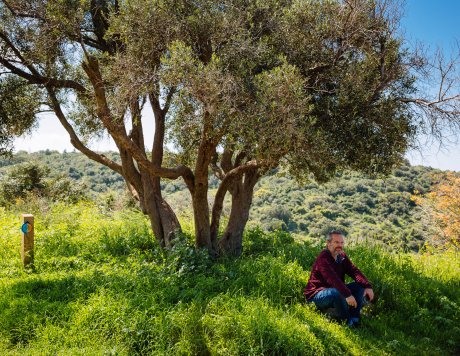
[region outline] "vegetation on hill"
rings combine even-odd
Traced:
[[[378,240],[390,247],[417,250],[433,236],[433,225],[429,223],[421,209],[413,199],[414,194],[422,195],[429,192],[433,183],[439,179],[433,174],[440,171],[421,166],[413,167],[407,164],[394,170],[392,175],[379,179],[372,179],[356,173],[343,173],[327,184],[320,185],[312,181],[302,184],[298,184],[286,174],[278,170],[260,180],[255,189],[253,203],[248,224],[253,227],[259,226],[265,231],[281,230],[315,239],[322,237],[330,228],[341,229],[354,238],[362,240]],[[121,177],[109,169],[90,160],[80,153],[59,153],[55,151],[42,151],[35,153],[20,152],[7,159],[0,160],[0,192],[13,185],[18,186],[11,179],[11,172],[19,172],[29,163],[45,166],[49,178],[46,184],[60,182],[61,191],[56,188],[48,189],[62,199],[66,196],[63,187],[69,187],[68,197],[73,197],[85,194],[92,197],[99,203],[115,205],[125,204],[128,200],[124,192],[125,185]],[[176,180],[162,182],[163,195],[172,207],[184,218],[191,218],[189,207],[191,197],[184,182]],[[217,184],[216,179],[210,176],[210,200],[216,192]],[[118,160],[118,154],[108,151],[107,156],[114,160]],[[224,206],[224,217],[230,213],[227,202]],[[62,180],[65,173],[76,185],[71,184],[66,180]],[[8,196],[3,194],[0,201],[13,200]],[[90,191],[84,192],[84,186],[88,187]]]
[[[365,311],[361,329],[351,329],[329,320],[312,306],[305,305],[302,293],[313,261],[322,246],[309,242],[297,242],[286,232],[265,233],[259,229],[246,231],[244,255],[238,259],[211,261],[206,251],[193,249],[190,220],[182,222],[187,234],[175,240],[172,250],[161,250],[150,232],[148,220],[139,212],[132,210],[113,212],[91,203],[72,205],[32,201],[27,204],[36,210],[36,246],[35,271],[23,271],[18,253],[20,238],[18,213],[24,207],[18,206],[12,210],[0,209],[0,348],[3,355],[40,355],[44,354],[89,355],[205,354],[220,355],[288,354],[293,355],[367,354],[378,355],[453,355],[460,351],[460,266],[458,253],[450,251],[439,254],[394,254],[376,246],[364,245],[349,246],[348,253],[370,279],[378,296],[378,303]]]
[[[354,173],[346,173],[336,177],[336,179],[324,185],[311,182],[301,186],[287,177],[275,175],[262,181],[255,194],[251,218],[253,225],[258,225],[269,231],[280,229],[316,238],[322,237],[332,229],[339,229],[360,240],[378,240],[396,248],[403,247],[417,250],[425,241],[428,228],[420,218],[420,209],[411,198],[416,190],[421,194],[430,190],[434,170],[426,167],[412,167],[407,164],[394,170],[391,176],[379,179],[373,179]]]
[[[58,151],[47,150],[38,152],[28,153],[24,151],[20,151],[9,157],[0,157],[0,175],[5,175],[11,166],[17,165],[21,163],[34,163],[48,167],[50,171],[49,173],[50,177],[66,176],[88,187],[89,190],[94,193],[106,192],[108,190],[115,190],[120,191],[124,189],[126,185],[122,177],[115,172],[91,160],[79,152],[69,152],[59,153]],[[119,155],[113,152],[105,152],[104,154],[115,161],[119,161]]]

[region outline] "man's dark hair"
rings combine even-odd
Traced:
[[[333,230],[329,232],[328,233],[326,239],[326,241],[330,242],[332,239],[332,235],[340,235],[344,237],[345,237],[344,233],[340,230]]]

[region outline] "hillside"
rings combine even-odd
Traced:
[[[422,221],[419,209],[411,198],[414,192],[423,193],[429,191],[435,170],[424,167],[413,167],[406,165],[393,171],[391,176],[378,179],[372,179],[353,173],[344,173],[323,186],[312,182],[301,187],[288,177],[276,175],[262,179],[255,193],[251,219],[254,225],[259,225],[268,230],[282,229],[316,238],[322,237],[332,229],[340,229],[357,239],[371,239],[381,241],[388,245],[416,249],[424,241],[427,228]]]
[[[50,168],[51,176],[65,175],[87,186],[90,191],[94,193],[106,192],[108,189],[121,191],[126,187],[123,179],[119,174],[96,162],[91,160],[79,152],[68,152],[60,153],[56,151],[47,150],[38,152],[28,153],[24,151],[20,151],[9,158],[0,158],[0,175],[5,173],[12,166],[27,162],[32,162],[44,165]],[[106,152],[105,155],[116,161],[120,157],[116,152]]]
[[[420,166],[412,167],[407,164],[394,170],[391,176],[378,179],[372,179],[353,173],[344,173],[325,185],[319,185],[312,181],[302,185],[298,184],[281,171],[275,171],[257,184],[250,216],[249,226],[259,226],[265,231],[281,230],[290,232],[306,238],[319,238],[332,228],[341,229],[356,239],[364,240],[368,239],[381,241],[388,246],[417,251],[431,233],[419,210],[411,197],[415,192],[424,193],[430,190],[434,173],[440,171]],[[36,153],[19,152],[10,159],[0,160],[0,175],[5,174],[12,166],[25,162],[38,162],[49,167],[51,176],[65,175],[87,186],[95,200],[100,201],[99,193],[112,191],[111,196],[104,196],[102,201],[114,201],[126,187],[120,176],[107,168],[90,160],[83,155],[75,152],[61,154],[55,151],[43,151]],[[191,218],[190,210],[191,198],[182,180],[170,181],[165,180],[162,184],[164,195],[175,211],[184,218]],[[216,185],[215,178],[210,176],[210,204]],[[105,154],[116,161],[117,153],[110,152]],[[224,215],[229,213],[229,204],[224,207]]]

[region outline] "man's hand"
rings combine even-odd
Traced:
[[[357,303],[353,295],[352,295],[346,298],[346,300],[347,304],[352,307],[356,308],[357,307]]]
[[[366,288],[364,291],[364,297],[367,297],[368,300],[371,301],[374,299],[374,294],[372,289],[370,288]]]

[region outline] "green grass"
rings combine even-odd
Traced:
[[[460,352],[460,262],[458,253],[450,252],[428,255],[395,254],[373,246],[353,246],[347,250],[352,259],[372,281],[379,298],[378,303],[365,310],[362,328],[351,330],[340,324],[329,320],[304,302],[302,290],[308,278],[310,268],[321,247],[307,242],[295,242],[290,235],[281,232],[268,234],[256,229],[246,233],[244,255],[237,259],[211,261],[204,251],[196,251],[190,246],[190,223],[185,220],[186,231],[170,251],[160,250],[150,232],[148,220],[135,211],[109,212],[90,204],[66,205],[36,206],[36,246],[35,271],[23,271],[20,259],[20,221],[18,212],[0,210],[0,347],[1,355],[196,355],[246,355],[250,354],[315,355],[345,354],[354,355],[452,355]]]

